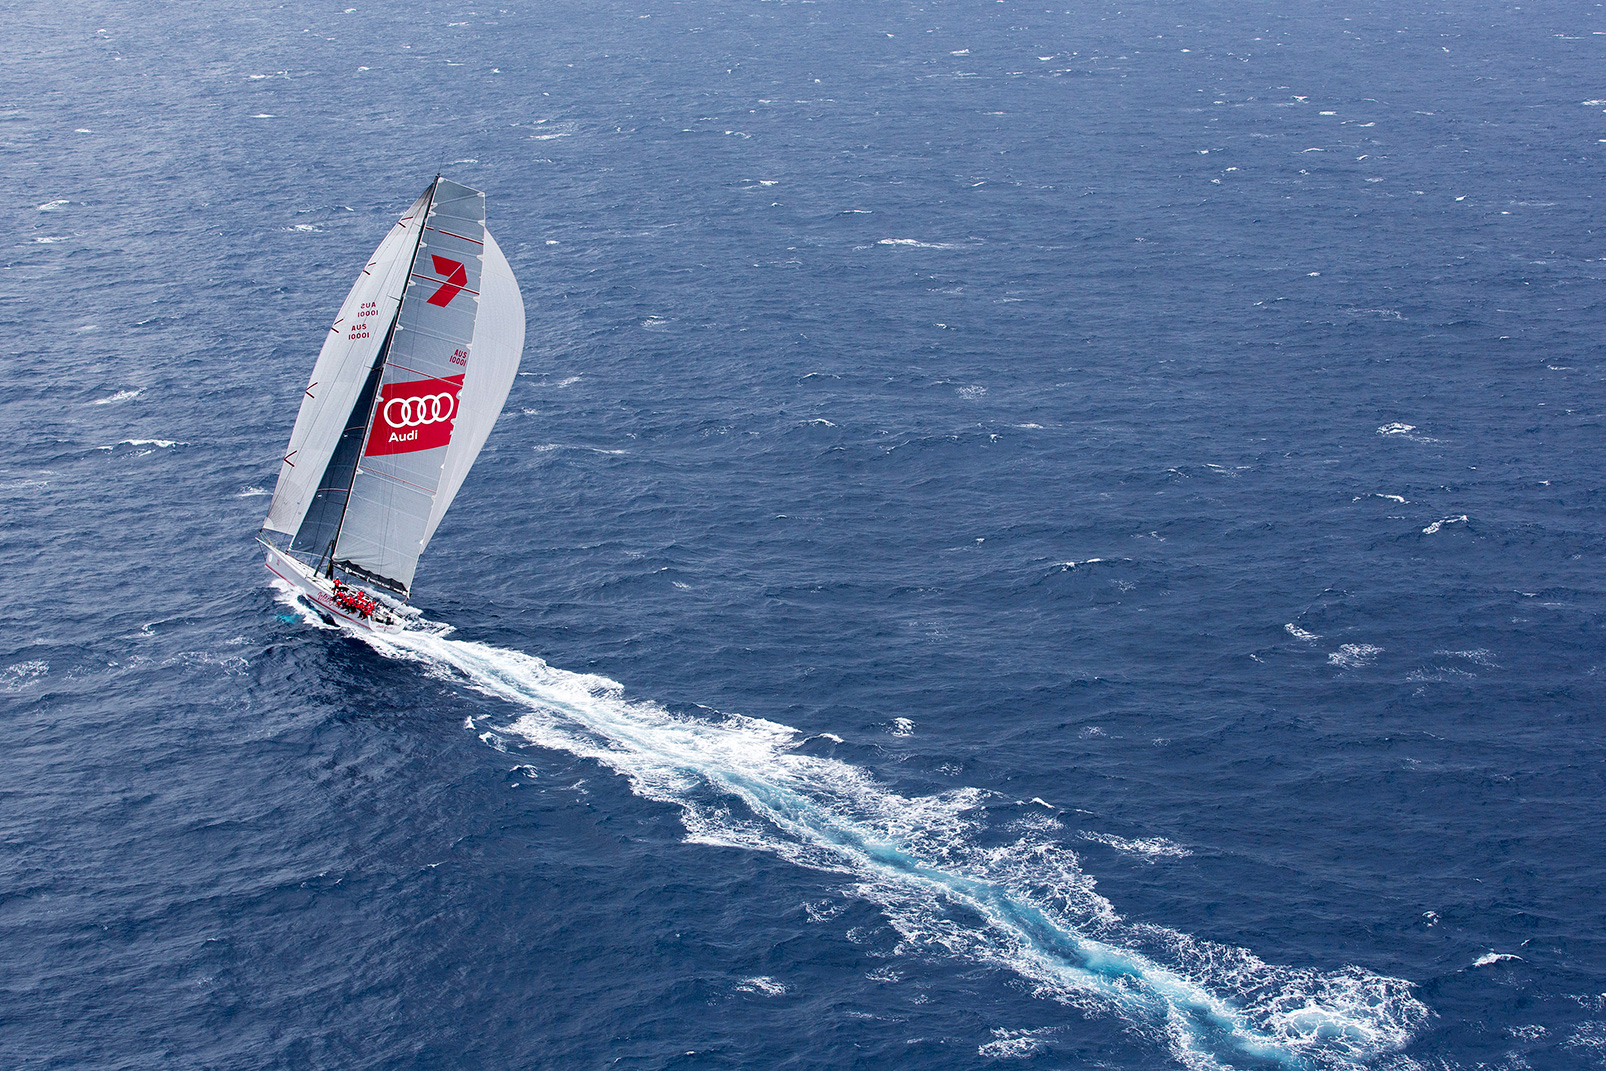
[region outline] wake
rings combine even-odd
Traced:
[[[1197,1069],[1263,1067],[1348,1068],[1402,1048],[1430,1014],[1405,981],[1350,968],[1327,973],[1269,965],[1248,951],[1120,917],[1044,821],[1002,847],[981,847],[983,792],[967,788],[928,797],[902,797],[853,764],[800,751],[805,737],[783,724],[741,716],[687,717],[624,696],[622,685],[598,676],[563,672],[530,655],[421,630],[391,636],[361,635],[381,655],[409,660],[510,704],[514,720],[482,738],[496,747],[535,745],[591,759],[624,776],[638,795],[678,807],[690,841],[771,853],[792,863],[850,877],[854,894],[878,905],[910,951],[956,956],[1011,972],[1030,983],[1036,995],[1096,1015],[1115,1015],[1133,1032],[1165,1048],[1180,1065]]]

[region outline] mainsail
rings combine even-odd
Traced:
[[[522,349],[525,325],[522,299],[508,263],[484,226],[484,198],[480,192],[439,177],[384,240],[352,290],[314,369],[264,528],[291,535],[290,550],[312,556],[375,583],[406,593],[419,558],[485,441],[510,389]]]

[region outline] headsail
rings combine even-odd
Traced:
[[[395,319],[429,200],[428,190],[403,215],[376,250],[351,289],[323,345],[306,390],[263,528],[286,534],[297,533],[320,487],[332,456]],[[343,499],[350,477],[334,480]]]
[[[525,311],[522,297],[507,260],[490,233],[486,230],[479,306],[469,363],[459,395],[459,409],[434,501],[423,535],[423,542],[427,545],[488,437],[508,395],[519,366],[525,334]]]
[[[411,211],[402,241],[392,249],[395,232],[381,245],[371,272],[384,254],[390,317],[368,328],[378,338],[366,352],[345,354],[340,362],[342,389],[309,414],[311,387],[295,435],[318,444],[316,481],[301,478],[296,454],[285,464],[266,528],[295,534],[290,549],[331,559],[342,569],[404,593],[411,584],[418,559],[484,443],[511,386],[522,349],[524,322],[523,302],[505,257],[485,230],[483,194],[439,177]],[[362,310],[387,307],[366,295],[363,277],[346,304]]]

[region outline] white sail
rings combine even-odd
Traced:
[[[459,396],[459,409],[432,507],[423,535],[423,544],[428,543],[478,455],[502,409],[516,375],[522,353],[526,322],[522,296],[507,260],[488,230],[486,229],[479,306],[471,349],[471,357]]]
[[[398,309],[429,197],[428,190],[408,210],[380,244],[349,293],[323,345],[306,391],[263,528],[293,535],[301,525]]]
[[[351,485],[333,554],[337,565],[404,592],[411,584],[441,480],[470,360],[479,303],[484,243],[484,201],[481,192],[438,178],[386,354],[368,431]]]

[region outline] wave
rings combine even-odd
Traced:
[[[19,692],[40,682],[49,672],[49,663],[39,660],[32,660],[8,666],[0,671],[0,692]]]
[[[1362,644],[1344,644],[1336,651],[1329,654],[1328,663],[1345,669],[1360,668],[1370,665],[1377,655],[1383,653],[1383,648],[1374,645],[1361,643]]]
[[[961,248],[961,243],[927,242],[910,238],[885,238],[878,240],[877,245],[930,249],[952,249]]]
[[[533,745],[590,759],[623,776],[639,796],[679,808],[689,841],[768,853],[801,866],[844,875],[855,894],[876,905],[901,937],[903,952],[953,956],[1014,973],[1040,997],[1091,1014],[1115,1014],[1133,1033],[1163,1047],[1182,1066],[1199,1069],[1256,1066],[1344,1068],[1402,1047],[1430,1014],[1405,981],[1350,968],[1328,974],[1267,964],[1250,952],[1121,917],[1050,829],[1026,827],[1015,841],[998,846],[985,825],[994,796],[969,787],[927,797],[905,797],[853,764],[811,752],[804,733],[771,721],[735,715],[692,718],[626,696],[622,685],[602,677],[559,670],[533,655],[411,629],[395,636],[360,636],[382,655],[416,662],[432,674],[508,702],[513,712],[501,725],[477,726],[487,744],[509,752]]]
[[[119,447],[126,446],[134,448],[147,447],[166,449],[178,446],[188,446],[188,442],[160,439],[124,439],[113,445],[96,447],[95,449],[115,452]],[[152,452],[149,450],[137,451],[138,454],[146,454]]]
[[[1107,846],[1123,853],[1137,856],[1151,863],[1160,858],[1185,858],[1193,855],[1192,851],[1181,845],[1162,837],[1129,839],[1110,834],[1083,830],[1079,834],[1082,839]]]
[[[1428,535],[1438,534],[1445,525],[1461,523],[1466,523],[1470,520],[1467,514],[1446,517],[1423,528],[1422,533]]]

